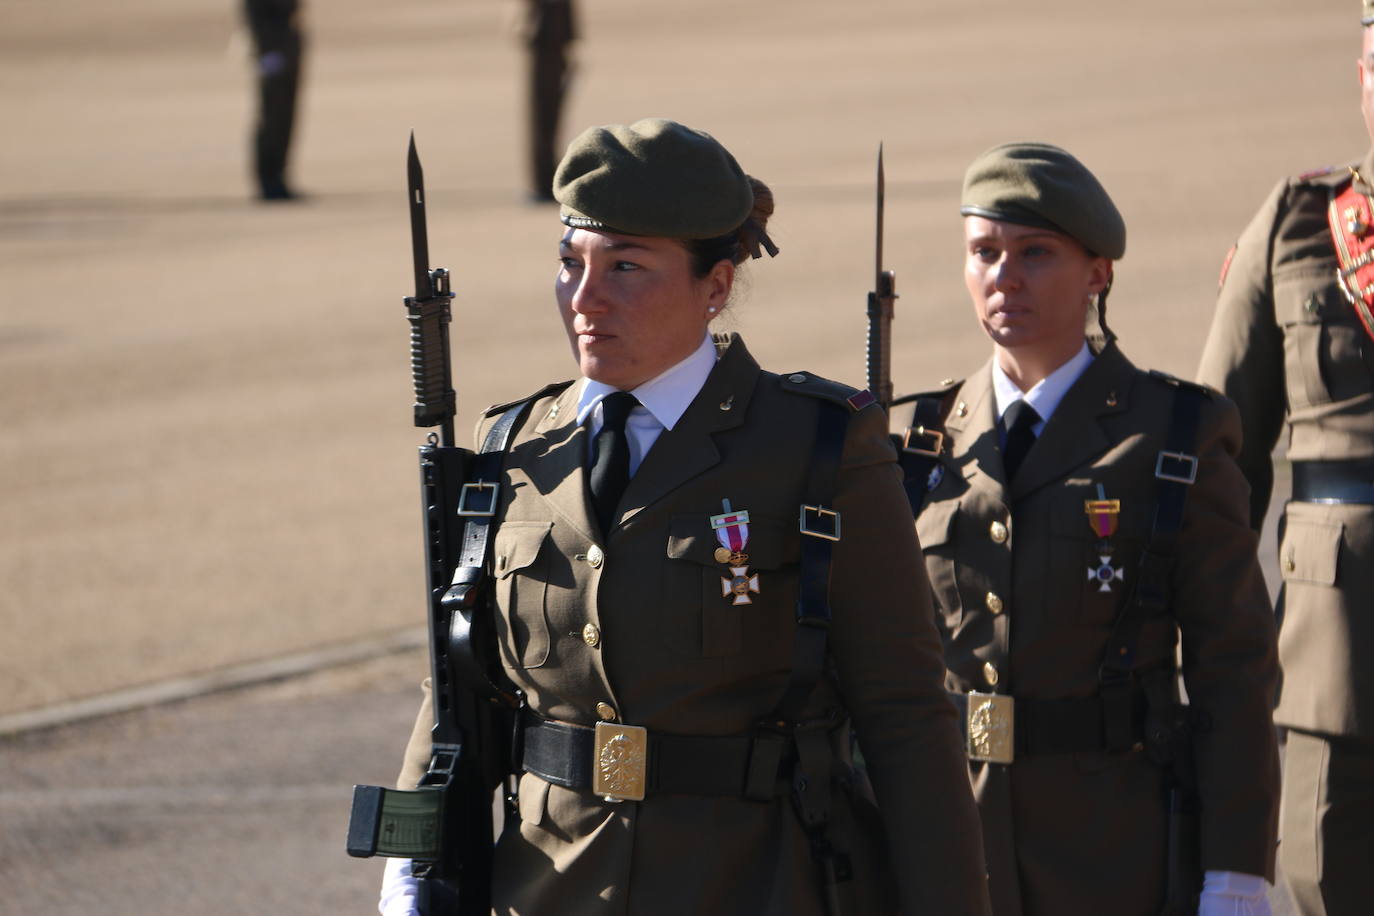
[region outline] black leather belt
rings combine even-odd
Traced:
[[[646,794],[681,794],[715,796],[744,796],[753,740],[750,736],[686,736],[649,733],[646,775]],[[596,746],[593,728],[561,722],[545,720],[526,714],[523,729],[523,769],[557,785],[577,789],[592,788]],[[786,788],[780,781],[776,795]]]
[[[1350,461],[1324,461],[1292,462],[1292,499],[1305,502],[1333,503],[1374,504],[1374,461],[1368,460]]]
[[[1106,749],[1104,733],[1104,707],[1100,696],[1076,698],[1040,699],[1014,698],[1013,742],[1017,755],[1057,754],[1102,751]],[[1138,742],[1144,739],[1145,700],[1143,692],[1136,689],[1132,706],[1131,733]],[[951,692],[950,696],[959,710],[961,727],[967,740],[968,698],[966,694]]]

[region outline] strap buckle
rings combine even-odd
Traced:
[[[967,740],[966,748],[969,760],[1003,764],[1011,764],[1014,759],[1014,697],[1007,695],[990,694],[972,691],[967,696],[966,726]]]
[[[943,449],[945,435],[943,431],[927,429],[925,426],[919,425],[906,428],[903,439],[903,452],[918,455],[937,458]],[[930,443],[928,447],[912,444],[913,439],[924,440]]]
[[[648,732],[645,728],[609,722],[597,722],[595,728],[592,768],[593,780],[592,791],[607,801],[617,802],[627,800],[640,801],[644,799],[647,780]]]
[[[802,534],[837,543],[841,538],[841,515],[836,511],[817,505],[802,504],[800,510],[799,529]]]
[[[498,504],[499,484],[494,482],[478,481],[464,484],[461,490],[456,514],[461,517],[491,517],[495,515]]]
[[[1161,450],[1158,454],[1155,472],[1155,478],[1190,485],[1194,483],[1196,477],[1198,462],[1195,456],[1179,452],[1173,452]]]

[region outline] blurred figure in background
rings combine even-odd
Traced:
[[[295,117],[303,44],[303,0],[244,0],[244,14],[253,39],[258,91],[257,120],[253,137],[253,156],[259,199],[266,201],[288,201],[298,197],[286,181],[286,170]]]
[[[1274,447],[1286,424],[1293,491],[1280,523],[1279,567],[1283,578],[1279,648],[1284,677],[1274,720],[1288,729],[1280,829],[1280,864],[1303,916],[1371,913],[1367,874],[1374,857],[1374,669],[1366,657],[1374,644],[1374,350],[1374,153],[1357,163],[1281,180],[1244,231],[1225,263],[1215,316],[1199,370],[1199,380],[1219,388],[1239,405],[1244,435],[1239,463],[1251,485],[1251,526],[1261,529],[1271,496]],[[1358,65],[1363,115],[1371,139],[1374,128],[1374,0],[1362,0],[1363,45]]]
[[[526,0],[527,12],[523,33],[529,52],[528,113],[530,184],[529,195],[532,202],[553,202],[552,184],[554,172],[561,150],[558,146],[558,127],[563,102],[570,80],[571,69],[567,50],[575,36],[573,0]]]

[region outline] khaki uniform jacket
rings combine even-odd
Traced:
[[[1013,487],[1004,482],[990,363],[955,392],[938,479],[916,521],[937,603],[952,692],[983,691],[1041,700],[1096,695],[1099,669],[1117,612],[1125,602],[1153,522],[1156,460],[1171,422],[1173,386],[1136,368],[1109,343],[1064,397],[1021,466]],[[1208,399],[1199,421],[1197,478],[1190,490],[1171,584],[1173,617],[1146,620],[1138,648],[1138,669],[1171,664],[1181,628],[1183,670],[1191,704],[1211,717],[1211,728],[1197,737],[1197,763],[1203,804],[1201,836],[1203,867],[1273,876],[1278,768],[1270,711],[1277,671],[1272,612],[1255,556],[1256,536],[1247,525],[1246,484],[1234,461],[1240,434],[1233,405],[1218,397]],[[1166,820],[1159,769],[1140,750],[1114,756],[1099,751],[1019,756],[1012,765],[969,763],[983,821],[994,908],[998,916],[1106,913],[1155,916],[1165,888]],[[1122,503],[1110,561],[1123,575],[1104,593],[1089,572],[1102,562],[1083,502],[1104,497]]]
[[[497,627],[503,666],[539,716],[590,726],[598,720],[598,704],[608,704],[623,723],[681,735],[741,735],[779,702],[792,668],[800,543],[798,520],[819,409],[854,390],[802,373],[784,378],[762,371],[735,337],[677,426],[662,433],[631,480],[609,538],[600,537],[586,495],[587,432],[576,423],[576,386],[536,401],[508,456],[494,556]],[[822,680],[808,708],[814,713],[843,706],[852,717],[883,814],[858,831],[863,809],[837,792],[834,819],[852,847],[857,915],[895,912],[890,886],[896,879],[903,913],[948,916],[989,913],[978,821],[964,768],[955,712],[943,690],[943,663],[925,576],[881,409],[872,406],[851,415],[835,499],[843,535],[834,548],[830,585],[832,679]],[[537,916],[576,914],[821,914],[817,877],[807,839],[787,797],[760,803],[733,797],[652,795],[643,802],[610,803],[526,773],[520,780],[520,822],[508,826],[498,842],[494,892],[497,912]],[[722,500],[750,513],[749,564],[760,585],[749,606],[724,599],[710,516],[722,513]],[[401,781],[413,785],[428,759],[428,735],[418,727]],[[875,843],[886,829],[890,858]]]
[[[1294,461],[1374,460],[1374,345],[1336,282],[1337,259],[1327,220],[1328,199],[1350,179],[1349,169],[1343,168],[1279,182],[1240,237],[1224,278],[1198,378],[1228,394],[1239,407],[1245,437],[1239,464],[1253,487],[1251,524],[1260,528],[1271,496],[1272,452],[1286,421],[1289,430],[1288,457]],[[1280,569],[1284,578],[1280,654],[1285,677],[1275,718],[1280,724],[1318,733],[1369,738],[1374,732],[1374,666],[1368,663],[1374,647],[1374,507],[1291,502],[1286,507],[1280,535]],[[1373,150],[1358,167],[1361,175],[1374,176]]]

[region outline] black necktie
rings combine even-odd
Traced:
[[[608,534],[617,507],[629,480],[630,455],[628,438],[625,429],[626,420],[634,407],[640,402],[629,392],[617,391],[606,396],[601,402],[602,426],[595,439],[593,463],[588,474],[588,484],[594,509],[603,535]]]
[[[1011,482],[1024,459],[1036,440],[1032,428],[1041,419],[1033,407],[1023,399],[1019,399],[1009,406],[1003,416],[1003,422],[1007,432],[1003,453],[1004,468],[1007,482]]]

